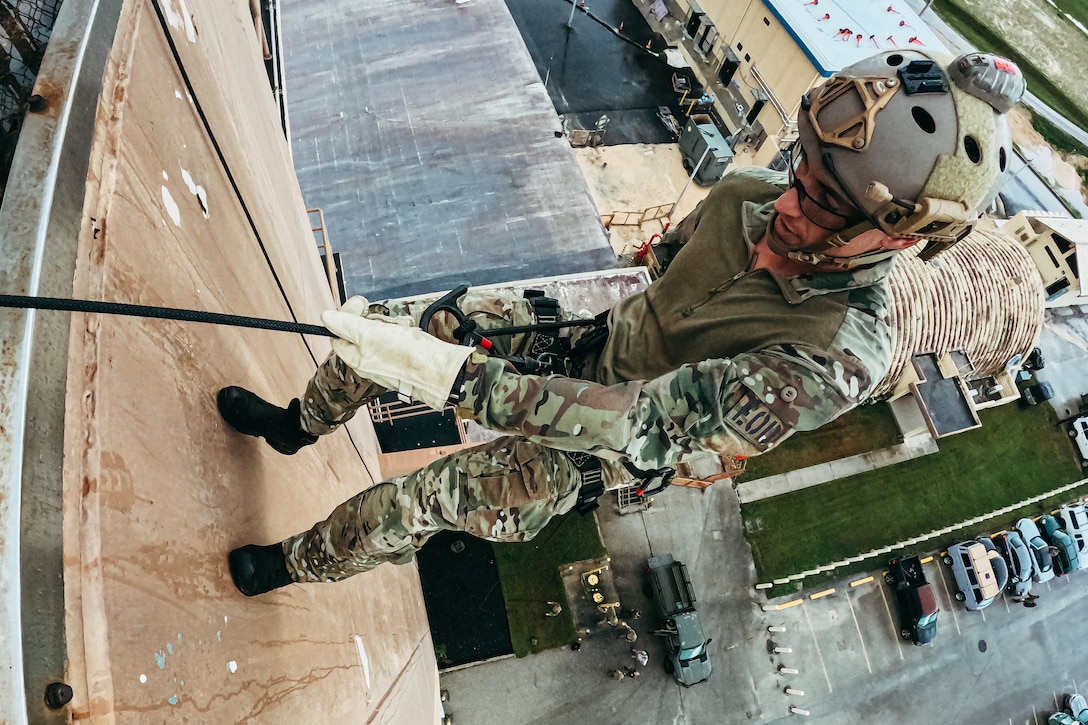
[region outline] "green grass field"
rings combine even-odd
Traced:
[[[859,407],[820,429],[796,434],[768,453],[748,460],[742,480],[749,481],[888,447],[900,443],[902,439],[889,405],[884,402]]]
[[[1081,128],[1088,129],[1088,90],[1082,80],[1083,70],[1088,59],[1088,37],[1065,14],[1088,27],[1088,3],[1084,0],[1055,0],[1053,5],[1045,0],[937,0],[930,6],[935,13],[979,49],[1009,57],[1018,63],[1028,82],[1028,88],[1038,97]]]
[[[566,601],[559,568],[562,564],[605,556],[606,551],[599,534],[595,517],[572,513],[556,518],[531,542],[523,543],[497,544],[493,546],[507,610],[512,646],[517,657],[572,643],[577,635],[568,614],[572,610]],[[559,601],[564,607],[564,616],[544,617],[547,601]]]
[[[760,582],[785,577],[976,517],[1080,479],[1082,474],[1073,446],[1048,404],[1022,410],[1015,404],[979,412],[983,427],[940,440],[940,452],[879,470],[742,506],[742,515],[752,531],[749,535]],[[1040,503],[1027,512],[1020,512],[955,533],[951,540],[923,545],[927,552],[977,534],[1001,530],[1026,513],[1038,514],[1078,495],[1072,491],[1056,501]],[[873,560],[858,565],[857,571],[873,569]],[[850,573],[846,568],[824,579]],[[806,588],[817,581],[805,581]]]

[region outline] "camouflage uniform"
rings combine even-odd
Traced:
[[[296,581],[335,581],[373,568],[383,562],[406,563],[431,535],[441,530],[461,530],[492,541],[517,542],[531,540],[554,515],[568,512],[576,503],[580,478],[568,456],[517,437],[505,437],[446,457],[412,473],[372,487],[338,506],[327,519],[309,530],[283,542],[288,565]],[[607,465],[608,475],[628,476],[621,466]]]
[[[335,354],[331,353],[311,379],[301,400],[301,427],[313,435],[326,435],[354,416],[355,412],[370,400],[387,391],[369,380],[360,377]],[[520,296],[470,290],[462,299],[460,307],[482,330],[532,324],[535,320],[531,303]],[[369,306],[369,314],[385,316],[407,325],[417,326],[431,300],[375,303]],[[529,335],[497,336],[493,341],[498,355],[524,355],[530,344]],[[439,312],[432,319],[428,332],[440,339],[456,343],[453,333],[458,324],[451,314]]]
[[[461,530],[492,541],[526,541],[532,539],[556,515],[569,512],[577,501],[581,477],[569,455],[514,437],[504,438],[444,457],[419,470],[365,490],[338,506],[325,521],[283,542],[288,566],[296,582],[336,581],[384,563],[408,563],[431,535],[443,530]],[[370,400],[387,390],[358,375],[337,356],[331,353],[309,382],[301,402],[302,428],[316,435],[328,434],[347,421]],[[536,321],[531,303],[519,295],[469,290],[459,306],[483,330],[532,324]],[[371,304],[368,312],[417,326],[430,300]],[[523,335],[492,337],[497,355],[524,355],[532,348],[533,336]],[[618,488],[634,478],[620,463],[603,461],[600,472],[606,488]],[[433,317],[429,332],[442,340],[455,341],[453,332],[458,323],[448,314]]]
[[[463,505],[480,507],[502,525],[474,528],[472,533],[496,540],[529,539],[551,514],[569,511],[578,485],[577,471],[554,451],[587,452],[602,459],[609,488],[632,479],[617,462],[625,460],[644,470],[670,466],[695,453],[752,456],[767,451],[797,430],[814,430],[862,402],[890,365],[891,344],[884,279],[892,266],[890,260],[870,268],[782,279],[765,270],[748,271],[751,251],[771,220],[773,201],[785,190],[785,175],[751,168],[726,175],[699,207],[662,240],[666,247],[678,250],[666,273],[645,292],[618,303],[609,314],[607,343],[582,368],[587,379],[519,374],[503,360],[477,353],[470,358],[456,396],[459,415],[473,418],[486,427],[521,437],[518,454],[552,463],[551,475],[527,488],[534,504],[513,505],[488,493],[507,489],[481,486],[466,462],[495,454],[512,443],[454,454],[416,473],[365,492],[338,508],[330,520],[284,543],[290,566],[298,580],[324,579],[349,574],[342,560],[363,571],[384,560],[404,562],[432,531],[469,525]],[[345,420],[367,390],[351,370],[328,360],[306,392],[303,417]],[[499,457],[488,476],[540,474],[541,468]],[[533,511],[531,524],[522,524],[526,505]],[[383,500],[377,513],[368,498]],[[338,533],[350,516],[360,519]],[[410,317],[412,310],[387,310]]]

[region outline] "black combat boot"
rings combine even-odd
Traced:
[[[229,568],[234,585],[245,595],[251,597],[294,583],[287,569],[285,557],[280,543],[267,546],[247,545],[231,551],[229,555]]]
[[[286,409],[278,407],[265,401],[253,393],[240,387],[231,386],[219,390],[217,397],[217,405],[223,419],[233,428],[243,434],[258,437],[264,437],[269,445],[278,452],[287,455],[292,455],[305,446],[315,443],[318,437],[302,430],[300,426],[300,403],[297,398],[292,400]]]

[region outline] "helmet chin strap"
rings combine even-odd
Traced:
[[[871,265],[894,256],[899,250],[882,248],[875,250],[871,250],[850,256],[833,256],[823,253],[829,250],[845,246],[861,234],[877,228],[869,221],[865,220],[833,235],[824,242],[819,250],[784,250],[778,253],[794,261],[814,266],[828,266],[841,270],[847,270],[862,266]],[[775,245],[771,244],[772,252]]]
[[[871,265],[889,258],[897,254],[899,250],[889,250],[884,248],[847,257],[826,255],[820,252],[796,250],[788,252],[785,256],[792,260],[815,266],[829,266],[842,270],[847,270],[862,266]]]

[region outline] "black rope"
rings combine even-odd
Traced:
[[[300,323],[175,308],[149,306],[75,299],[11,295],[0,295],[0,307],[51,310],[144,317],[252,328],[333,337],[337,336],[323,326]]]
[[[189,75],[173,37],[170,26],[160,5],[162,0],[157,0],[151,3],[159,20],[166,41],[175,60],[176,69],[181,76],[203,127],[231,187],[242,212],[266,262],[268,270],[292,318],[296,318],[290,299],[276,270],[252,213],[240,188],[224,152],[221,147],[204,110],[198,93]],[[316,365],[319,360],[304,342],[311,357]]]

